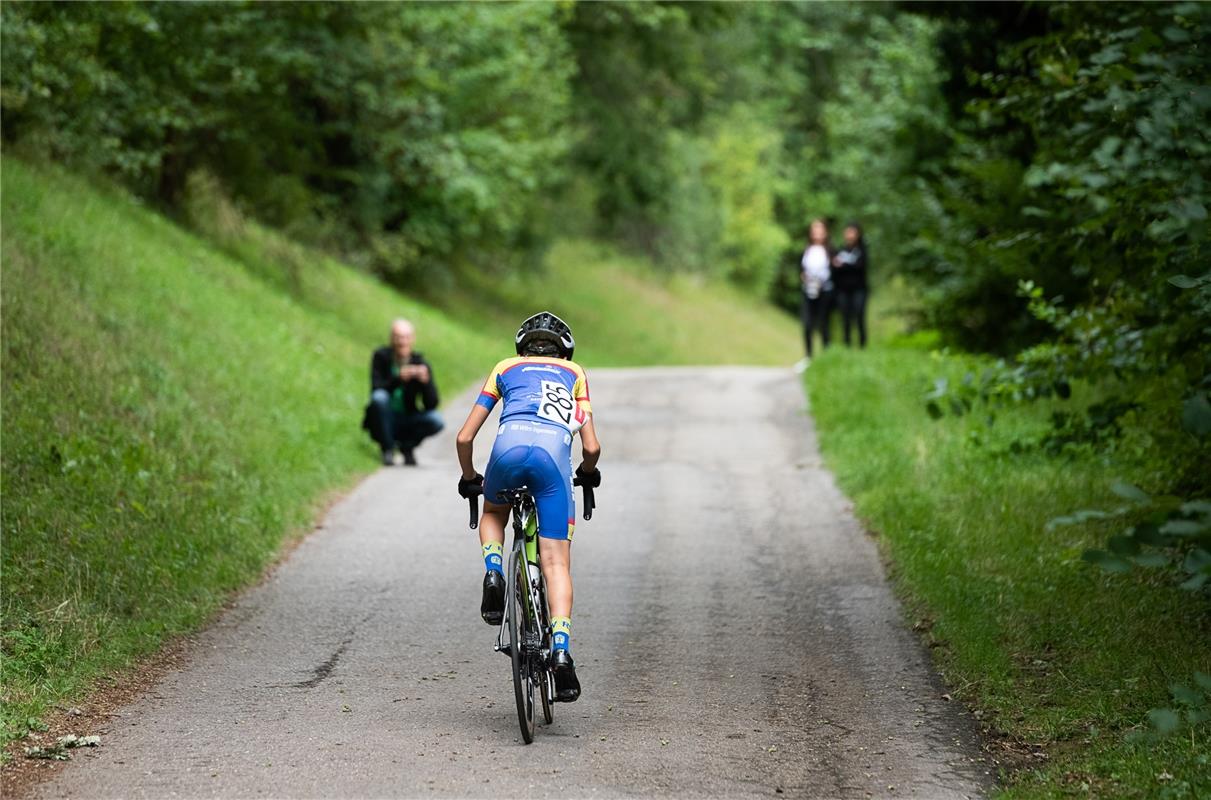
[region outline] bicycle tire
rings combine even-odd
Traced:
[[[545,725],[551,725],[553,721],[553,699],[554,694],[552,674],[547,663],[540,660],[540,678],[538,687],[541,698],[541,706]],[[545,582],[540,587],[538,598],[541,617],[539,621],[540,631],[543,632],[545,639],[550,626],[549,617],[549,607],[546,601]],[[549,640],[543,643],[549,648]]]
[[[533,680],[529,653],[525,653],[523,627],[527,614],[525,599],[528,589],[528,575],[519,549],[515,547],[510,556],[510,574],[512,578],[512,586],[507,598],[512,672],[519,725],[525,745],[533,742],[535,729]]]

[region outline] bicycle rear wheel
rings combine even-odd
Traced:
[[[554,695],[553,678],[548,665],[540,655],[534,660],[539,673],[538,690],[540,694],[544,724],[549,725],[553,723],[553,699]],[[538,595],[541,618],[538,622],[539,630],[543,638],[543,647],[549,647],[550,643],[547,639],[549,630],[549,611],[546,597],[545,584],[540,584],[541,588]]]
[[[526,744],[532,743],[534,736],[534,680],[530,655],[527,651],[525,636],[527,613],[528,577],[524,558],[520,557],[520,550],[515,547],[510,556],[511,590],[507,598],[512,672],[519,723],[523,739]]]

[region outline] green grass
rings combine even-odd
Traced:
[[[356,272],[231,215],[204,239],[145,209],[125,194],[6,156],[3,163],[3,426],[2,475],[3,743],[21,735],[53,706],[81,698],[99,680],[153,651],[167,638],[199,627],[237,589],[256,580],[287,538],[307,529],[325,499],[377,466],[376,449],[358,428],[367,390],[370,349],[384,342],[389,320],[403,314],[418,323],[418,347],[430,358],[446,398],[482,379],[496,360],[511,354],[512,333],[521,316],[547,304],[566,316],[583,344],[577,358],[590,370],[597,365],[794,359],[794,324],[764,306],[720,287],[643,279],[641,267],[590,244],[570,242],[552,250],[543,279],[500,303],[505,311],[447,302],[446,311],[409,299]],[[749,333],[742,348],[721,348],[717,320]],[[448,424],[460,424],[464,409],[445,406]]]
[[[650,265],[593,241],[560,241],[550,251],[538,271],[500,276],[479,276],[442,303],[444,307],[475,308],[495,335],[508,338],[520,319],[541,308],[549,308],[569,321],[578,340],[577,359],[589,366],[624,366],[642,364],[751,364],[792,365],[801,355],[801,340],[795,319],[768,306],[757,306],[751,298],[735,288],[682,273],[656,274]]]
[[[302,299],[291,297],[120,193],[94,190],[81,181],[5,158],[3,174],[3,488],[4,736],[7,741],[54,702],[79,695],[93,679],[155,648],[165,637],[197,627],[235,589],[255,578],[276,552],[285,534],[305,528],[327,493],[374,468],[367,442],[358,431],[370,346],[377,343],[391,317],[402,312],[416,319],[444,390],[453,391],[472,381],[495,352],[497,343],[334,264],[315,262]]]
[[[1103,545],[1109,524],[1045,529],[1046,520],[1078,508],[1118,506],[1108,487],[1115,478],[1132,478],[1132,467],[1086,451],[1053,458],[1036,448],[1014,453],[1011,442],[1036,440],[1046,428],[1052,406],[1046,403],[1002,412],[991,427],[978,415],[932,421],[924,410],[923,396],[936,376],[960,379],[965,368],[961,359],[930,354],[927,336],[896,337],[894,320],[883,311],[869,351],[830,350],[815,361],[805,377],[825,459],[893,562],[893,576],[914,621],[923,620],[945,679],[965,701],[978,708],[995,734],[1015,742],[1026,759],[1010,764],[1002,794],[1011,798],[1077,795],[1203,797],[1211,793],[1208,728],[1167,740],[1155,748],[1125,743],[1125,734],[1143,723],[1150,708],[1170,705],[1169,684],[1188,683],[1194,670],[1211,671],[1211,615],[1204,601],[1176,588],[1171,576],[1151,574],[1110,575],[1080,560],[1084,548]],[[1048,754],[1046,761],[1028,756],[1037,750]]]

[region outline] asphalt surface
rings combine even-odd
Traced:
[[[448,430],[419,449],[420,468],[383,468],[344,499],[278,570],[199,636],[188,663],[115,719],[100,748],[77,752],[74,762],[32,792],[37,797],[576,797],[593,796],[976,797],[991,786],[970,717],[950,703],[887,586],[874,544],[857,523],[820,459],[798,378],[788,370],[749,368],[598,370],[590,374],[605,475],[593,521],[579,523],[572,554],[575,598],[572,646],[584,692],[578,703],[556,705],[554,725],[539,726],[533,746],[521,744],[507,657],[493,652],[494,632],[477,617],[482,561],[464,501],[457,497],[453,438],[469,399],[446,408]],[[493,435],[486,429],[476,450],[481,469]]]

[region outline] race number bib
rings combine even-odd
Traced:
[[[538,416],[556,423],[574,433],[585,423],[585,414],[579,407],[568,388],[561,383],[543,380],[541,384],[541,395],[537,412]]]

